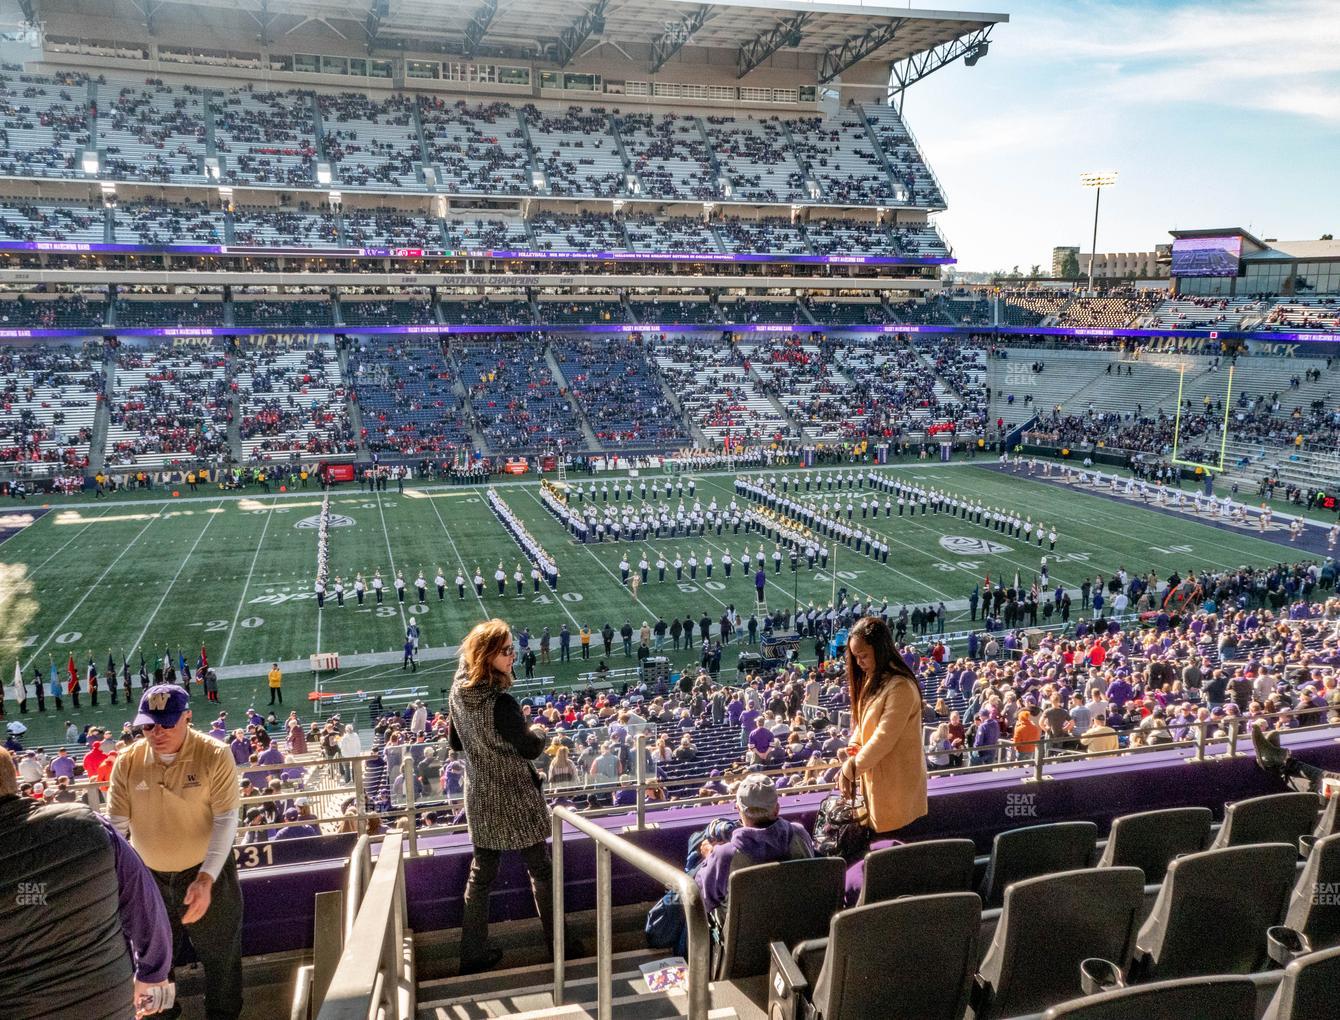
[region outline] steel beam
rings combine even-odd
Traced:
[[[737,78],[741,78],[760,65],[776,52],[790,45],[794,47],[804,25],[815,16],[809,12],[803,12],[780,21],[771,28],[760,33],[751,40],[741,46],[737,52]]]
[[[819,69],[818,84],[826,84],[895,38],[897,34],[905,23],[905,19],[897,18],[876,26],[858,36],[850,37],[840,44],[829,48],[822,56]]]
[[[693,35],[701,28],[711,15],[712,9],[710,4],[704,4],[680,19],[665,22],[664,31],[652,41],[652,50],[649,72],[654,74],[670,59],[682,49]]]
[[[476,10],[466,27],[464,35],[463,56],[470,57],[475,55],[497,11],[498,5],[498,0],[484,0],[480,7]]]
[[[598,25],[602,24],[608,0],[598,0],[582,12],[570,26],[563,30],[556,45],[555,58],[557,64],[560,68],[568,65]]]
[[[389,0],[373,0],[365,21],[364,28],[367,39],[367,50],[369,57],[373,52],[379,40],[379,34],[382,21],[389,13]]]
[[[946,66],[973,53],[988,42],[993,26],[989,25],[969,34],[916,54],[890,64],[889,104],[901,106],[903,95],[907,88]]]

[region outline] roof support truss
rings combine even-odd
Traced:
[[[898,18],[879,24],[858,36],[850,37],[840,44],[829,48],[821,57],[818,80],[819,84],[827,84],[872,53],[893,40],[905,23],[905,19]]]
[[[367,52],[371,56],[377,44],[382,20],[388,15],[390,5],[389,0],[374,0],[371,4],[364,24],[364,28],[367,39]]]
[[[593,32],[598,24],[602,24],[608,0],[598,0],[583,11],[570,26],[563,30],[558,41],[556,51],[556,62],[559,67],[567,67],[585,41]]]
[[[475,12],[465,28],[463,54],[468,57],[475,55],[497,11],[498,5],[497,0],[485,0]]]
[[[653,40],[649,71],[654,74],[670,59],[681,50],[708,19],[711,13],[711,4],[703,4],[680,19],[665,22],[663,32]]]
[[[968,56],[988,42],[993,26],[989,25],[969,34],[932,48],[891,63],[888,100],[891,105],[898,105],[901,110],[903,96],[907,88],[953,62]]]
[[[803,12],[777,22],[771,29],[762,32],[753,39],[741,46],[737,52],[737,78],[742,78],[765,61],[781,48],[788,46],[795,46],[804,26],[814,15],[810,12]]]
[[[19,0],[19,6],[27,25],[37,25],[40,19],[37,10],[37,0]]]
[[[131,0],[131,5],[142,15],[145,28],[148,35],[152,37],[156,35],[155,17],[158,12],[165,4],[159,0]]]

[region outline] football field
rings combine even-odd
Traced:
[[[589,663],[578,657],[577,628],[653,624],[658,616],[718,617],[729,604],[747,618],[754,603],[753,572],[740,569],[740,556],[757,550],[761,536],[740,531],[630,543],[577,544],[542,505],[536,479],[499,483],[495,490],[558,564],[560,587],[533,592],[529,564],[519,546],[489,511],[483,488],[408,485],[404,492],[369,493],[347,488],[332,492],[328,590],[340,575],[348,592],[342,609],[329,594],[321,611],[313,594],[321,491],[278,494],[204,492],[172,499],[78,500],[41,509],[32,503],[7,505],[9,535],[0,548],[0,677],[9,682],[17,658],[27,677],[74,658],[82,679],[91,655],[102,673],[109,655],[137,670],[141,651],[150,665],[165,651],[195,664],[203,644],[228,708],[265,699],[263,674],[271,661],[294,662],[318,651],[380,658],[330,678],[334,691],[400,686],[399,652],[409,620],[417,621],[426,658],[415,683],[446,686],[451,651],[474,622],[497,615],[538,635],[546,625],[556,637],[565,622],[573,632],[573,663],[540,665],[536,672],[568,682],[601,657],[598,634]],[[1218,568],[1300,559],[1306,554],[1245,530],[1213,527],[1187,514],[1161,513],[1117,499],[971,465],[910,464],[878,472],[1007,508],[1057,529],[1055,552],[942,512],[861,520],[858,489],[854,524],[871,529],[891,546],[887,564],[840,546],[825,569],[773,570],[771,542],[766,542],[769,608],[831,601],[835,589],[896,606],[947,603],[952,632],[968,619],[966,596],[985,577],[1028,585],[1047,554],[1052,582],[1072,589],[1096,574]],[[717,561],[713,576],[656,579],[655,559],[692,555]],[[694,474],[701,504],[731,502],[733,474]],[[357,605],[352,593],[354,575],[369,581],[378,570],[388,586],[383,604]],[[618,562],[626,555],[635,567],[644,552],[653,569],[636,597],[620,581]],[[295,665],[284,685],[289,707],[304,707],[312,675]],[[82,708],[79,719],[118,724],[127,714],[108,705],[105,691],[99,709]],[[456,596],[455,576],[472,577],[477,567],[486,580],[482,596],[468,583],[464,600]],[[428,600],[418,605],[413,582],[421,570],[428,581]],[[795,497],[817,506],[837,492],[802,491]],[[398,570],[408,583],[405,603],[397,602],[392,584]],[[432,580],[439,568],[447,580],[446,599],[439,599]],[[630,665],[616,636],[611,668]],[[493,576],[500,562],[509,577],[500,597]],[[527,579],[519,596],[511,576],[519,563]],[[727,549],[737,563],[729,579],[720,564]]]

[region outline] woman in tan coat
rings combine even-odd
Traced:
[[[922,741],[922,697],[915,676],[897,652],[890,629],[880,617],[864,617],[853,626],[848,637],[846,659],[853,723],[852,740],[839,774],[839,788],[848,798],[861,793],[868,813],[867,825],[876,833],[890,833],[927,814],[927,773]]]

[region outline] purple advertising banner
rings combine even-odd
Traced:
[[[97,336],[191,338],[309,334],[385,335],[390,334],[522,334],[538,332],[565,333],[809,333],[820,332],[837,335],[925,334],[936,335],[1051,336],[1081,339],[1148,338],[1168,337],[1213,340],[1243,339],[1281,343],[1340,343],[1340,333],[1145,329],[1109,329],[1013,326],[961,326],[916,324],[836,325],[801,323],[681,324],[671,323],[600,323],[584,325],[480,324],[353,326],[314,325],[247,327],[182,327],[122,328],[101,326],[76,329],[0,328],[0,339],[87,338]]]
[[[54,253],[104,253],[278,257],[437,259],[496,259],[526,261],[579,261],[812,264],[827,265],[935,266],[956,264],[954,258],[946,256],[803,255],[755,253],[690,253],[668,252],[507,250],[479,249],[434,249],[414,247],[360,247],[354,248],[183,244],[149,245],[112,243],[41,241],[0,241],[0,251],[30,251]]]

